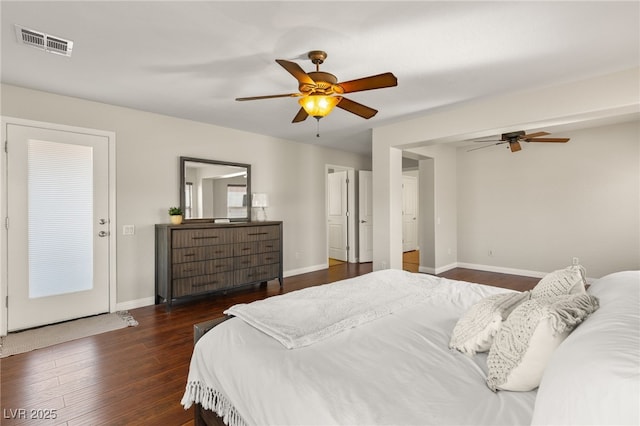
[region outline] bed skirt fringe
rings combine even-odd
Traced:
[[[185,410],[191,407],[192,403],[199,403],[205,409],[214,411],[219,416],[223,419],[224,423],[230,426],[247,426],[244,420],[239,414],[233,406],[226,398],[226,397],[216,390],[204,386],[199,382],[188,382],[186,388],[186,390],[181,402]]]

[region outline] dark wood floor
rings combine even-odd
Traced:
[[[321,271],[285,278],[282,291],[276,281],[211,299],[175,306],[171,312],[166,312],[163,306],[149,306],[130,311],[140,325],[101,334],[6,358],[0,360],[0,403],[2,410],[1,425],[134,425],[192,425],[193,409],[185,411],[179,403],[184,391],[192,347],[192,324],[221,315],[224,310],[237,303],[246,303],[274,295],[363,274],[371,271],[371,264],[342,264]],[[461,269],[455,269],[441,275],[450,278],[522,290],[531,289],[539,279]],[[28,416],[31,410],[54,410],[57,419],[48,421],[10,418],[22,408]]]

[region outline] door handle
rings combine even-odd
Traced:
[[[105,237],[109,235],[109,232],[104,231],[100,231],[98,234],[99,237]]]
[[[368,221],[365,220],[361,220],[360,223],[365,223]]]
[[[99,220],[99,224],[102,225],[109,223],[109,220],[107,219],[102,218],[100,219]]]

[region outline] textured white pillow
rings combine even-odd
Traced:
[[[490,349],[487,361],[488,368],[487,383],[492,390],[529,391],[538,387],[545,368],[554,351],[576,326],[599,307],[598,298],[587,294],[557,296],[555,299],[532,299],[523,303],[514,310],[501,327]]]
[[[586,293],[585,289],[586,281],[584,268],[579,265],[568,267],[564,269],[554,271],[543,277],[531,291],[531,298],[551,298],[562,295],[571,294]]]
[[[469,355],[473,355],[477,352],[485,352],[489,350],[495,336],[501,327],[502,323],[515,308],[523,302],[530,298],[530,292],[508,292],[486,297],[470,307],[468,311],[459,319],[453,330],[449,345],[450,349],[455,349]]]

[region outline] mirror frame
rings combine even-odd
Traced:
[[[251,208],[252,204],[251,199],[252,195],[251,188],[251,164],[238,163],[198,158],[179,156],[180,170],[180,186],[179,190],[180,202],[180,207],[184,213],[186,209],[185,196],[185,189],[186,179],[185,181],[186,162],[195,162],[208,164],[241,167],[246,168],[247,174],[247,216],[240,218],[218,218],[214,217],[208,218],[195,218],[185,219],[185,222],[211,222],[217,219],[229,219],[230,222],[250,222],[252,217],[252,212]]]

